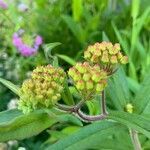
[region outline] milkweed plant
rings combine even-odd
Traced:
[[[124,121],[127,117],[126,114],[133,114],[134,108],[132,103],[127,103],[124,109],[126,113],[121,116],[125,117],[121,119],[119,115],[115,114],[117,119],[115,119],[110,111],[106,105],[106,101],[107,95],[106,90],[109,84],[113,84],[113,82],[109,83],[111,78],[115,75],[121,65],[124,65],[128,63],[128,57],[121,52],[121,48],[119,43],[112,44],[111,42],[104,42],[98,43],[88,46],[83,55],[84,61],[75,63],[69,70],[65,71],[60,67],[55,65],[50,64],[43,66],[37,66],[32,72],[29,78],[23,82],[20,88],[14,88],[12,84],[7,81],[2,80],[1,82],[7,86],[13,91],[18,94],[19,98],[18,105],[18,109],[10,119],[16,118],[12,121],[8,123],[13,125],[8,128],[6,127],[1,133],[0,141],[5,141],[15,139],[23,139],[37,134],[49,127],[53,124],[64,121],[70,120],[67,115],[74,118],[81,120],[87,129],[82,130],[82,129],[70,137],[72,142],[69,145],[75,144],[78,140],[82,140],[85,136],[91,136],[91,134],[98,133],[101,135],[100,132],[114,124],[118,121],[125,125],[129,128],[131,139],[135,149],[137,150],[141,149],[140,142],[138,138],[138,132],[143,130],[139,127],[137,132],[134,127],[133,122],[128,121],[129,125]],[[98,99],[101,107],[99,107],[99,114],[87,114],[86,105],[88,103],[94,102],[95,99]],[[21,50],[23,43],[21,38],[16,34],[14,34],[13,39],[13,43],[20,51],[23,55],[27,56],[31,55],[28,52]],[[66,141],[61,140],[51,145],[48,149],[65,149],[68,145]],[[69,102],[65,102],[74,98],[74,92],[71,91],[72,88],[78,95],[78,101],[75,103]],[[38,36],[35,41],[34,48],[37,44],[37,48],[42,43],[42,39]],[[149,137],[149,131],[143,129],[145,134]],[[91,143],[95,141],[90,137]],[[8,115],[6,111],[6,114],[0,114],[0,115]],[[57,116],[62,116],[63,115],[65,116],[60,118]],[[25,130],[23,126],[27,126]],[[133,115],[133,121],[135,116]],[[17,119],[16,116],[20,116]],[[115,120],[111,122],[109,120]],[[4,122],[3,126],[6,124]],[[32,126],[30,129],[30,124]],[[117,125],[117,130],[119,127]],[[84,143],[81,148],[83,147]]]

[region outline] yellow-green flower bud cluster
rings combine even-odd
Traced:
[[[100,93],[102,91],[103,91],[107,84],[107,73],[104,71],[100,69],[98,65],[91,66],[88,62],[83,62],[85,63],[77,63],[76,65],[69,69],[68,74],[72,79],[74,83],[74,84],[78,90],[79,91],[81,92],[82,96],[89,98],[95,94]]]
[[[129,113],[133,113],[133,109],[134,109],[133,105],[130,103],[128,103],[125,108],[127,109],[125,110]]]
[[[60,68],[54,68],[53,66],[49,65],[45,66],[42,66],[38,67],[34,70],[33,71],[31,75],[31,79],[26,80],[22,85],[20,92],[20,100],[18,106],[19,104],[19,109],[23,110],[24,113],[27,113],[32,111],[35,109],[41,108],[52,107],[61,97],[61,93],[63,90],[63,83],[65,79],[65,72]]]
[[[110,42],[104,42],[100,43],[96,43],[93,45],[88,46],[87,50],[84,53],[84,57],[85,59],[94,63],[103,64],[109,64],[113,65],[118,64],[126,64],[128,62],[128,58],[127,56],[123,56],[123,54],[119,51],[121,50],[120,45],[119,43],[114,44],[114,45]]]

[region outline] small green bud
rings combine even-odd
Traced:
[[[94,70],[99,71],[100,70],[100,66],[97,64],[93,66]]]
[[[91,75],[89,73],[85,73],[83,76],[83,80],[86,81],[90,80]]]
[[[91,57],[91,61],[95,63],[98,61],[98,58],[95,54]]]
[[[87,81],[86,84],[86,89],[89,90],[93,89],[94,87],[93,82],[91,81]]]
[[[128,62],[128,57],[127,56],[123,56],[120,60],[121,63],[123,64],[127,64]]]
[[[133,113],[133,105],[129,103],[126,105],[126,111],[129,113]]]
[[[76,75],[76,71],[75,68],[70,68],[68,72],[68,75],[72,77],[72,75],[73,77],[75,73]]]
[[[94,55],[98,56],[97,57],[101,56],[101,54],[102,54],[100,49],[96,49]]]
[[[79,81],[78,81],[76,86],[78,90],[83,90],[85,86],[83,81],[81,80]]]
[[[120,45],[121,44],[117,43],[115,44],[114,45],[114,49],[117,49],[115,50],[120,51],[121,50]]]
[[[101,61],[105,63],[108,63],[109,62],[109,58],[107,53],[104,53],[102,56]]]
[[[103,91],[104,89],[104,85],[100,83],[96,85],[96,91],[99,92]]]
[[[84,57],[85,59],[89,59],[91,56],[91,55],[89,51],[85,51],[84,53]]]
[[[107,42],[106,46],[108,50],[112,49],[113,48],[113,44],[111,42]]]
[[[73,76],[74,81],[78,81],[81,80],[81,77],[80,73],[78,73]]]
[[[95,51],[95,47],[93,46],[89,46],[88,49],[88,51],[92,53],[93,52]]]
[[[99,73],[95,73],[94,75],[93,73],[92,80],[95,82],[99,82],[101,80],[100,75]]]
[[[118,52],[117,55],[118,59],[121,59],[123,56],[121,52]]]
[[[87,71],[85,67],[83,67],[85,66],[80,63],[77,63],[75,67],[76,67],[77,70],[81,73],[85,73]]]
[[[113,56],[111,56],[110,60],[112,64],[114,64],[118,63],[117,58],[114,54]]]

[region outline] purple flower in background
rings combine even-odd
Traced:
[[[37,46],[41,45],[43,41],[42,42],[42,37],[38,35],[37,37],[36,35],[35,42],[36,47]]]
[[[23,56],[27,56],[25,57],[31,56],[35,54],[36,54],[37,50],[25,44],[21,45],[18,49],[18,50],[21,54]]]
[[[14,46],[16,46],[18,48],[23,44],[22,40],[18,35],[16,32],[13,36],[13,42]]]
[[[37,51],[39,48],[39,47],[42,43],[42,37],[38,35],[39,36],[36,36],[33,47],[28,45],[24,43],[21,37],[16,33],[14,33],[12,43],[13,41],[13,45],[18,49],[18,51],[21,55],[26,57],[31,56],[37,53]]]
[[[8,7],[7,3],[5,1],[1,0],[0,1],[0,8],[5,9],[9,8]]]

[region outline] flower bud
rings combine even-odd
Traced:
[[[87,97],[85,98],[89,99],[95,94],[97,94],[103,90],[104,90],[105,87],[107,82],[106,81],[107,77],[107,73],[103,70],[100,69],[99,65],[96,65],[92,66],[87,62],[83,62],[85,63],[78,63],[73,67],[69,69],[68,74],[71,78],[72,79],[74,84],[83,97]],[[74,70],[74,74],[70,73],[73,69]],[[80,69],[81,67],[83,71],[79,71]],[[97,89],[99,88],[96,86],[101,86],[101,88]],[[78,80],[76,79],[81,78]]]
[[[78,81],[76,86],[78,90],[83,90],[85,86],[83,81],[81,80],[79,81]]]
[[[113,56],[111,56],[110,60],[112,64],[114,64],[118,63],[117,58],[114,54]]]
[[[26,80],[22,85],[20,92],[20,101],[17,103],[19,104],[18,107],[19,109],[23,110],[24,113],[29,113],[29,112],[39,108],[52,107],[61,97],[61,93],[63,90],[63,84],[65,79],[65,75],[64,71],[60,68],[54,68],[53,66],[49,65],[45,66],[42,66],[38,67],[34,70],[33,71],[31,75],[31,79]]]
[[[126,111],[129,113],[133,113],[133,105],[130,103],[129,102],[126,106]]]
[[[128,57],[127,56],[123,56],[120,60],[121,63],[124,64],[128,63]]]
[[[112,67],[109,70],[108,68],[108,73],[113,71],[112,70],[116,67],[116,65],[120,63],[121,64],[126,64],[128,61],[127,56],[123,56],[121,52],[119,51],[121,50],[120,45],[119,43],[114,44],[114,45],[110,42],[104,42],[100,43],[95,43],[94,45],[90,45],[84,53],[84,58],[89,61],[95,64],[99,64],[102,68],[106,68],[110,66]]]
[[[91,75],[89,73],[85,73],[83,76],[83,80],[86,81],[90,80]]]
[[[87,83],[86,81],[86,89],[89,90],[93,89],[94,86],[92,81],[88,81]]]

